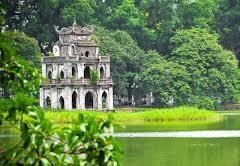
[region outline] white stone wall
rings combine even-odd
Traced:
[[[60,54],[58,55],[62,56],[66,56],[70,54],[68,54],[69,50],[69,46],[61,46],[60,49]]]
[[[76,55],[85,57],[85,54],[88,50],[89,54],[88,57],[98,57],[99,53],[98,55],[98,47],[94,46],[88,46],[84,47],[72,44],[67,45],[69,46],[61,46],[60,48],[56,45],[54,45],[53,50],[54,56],[76,56]],[[73,50],[72,48],[73,46]]]
[[[54,45],[53,48],[53,52],[54,56],[60,56],[60,49],[58,45]]]
[[[96,109],[101,110],[102,108],[102,95],[105,91],[107,93],[106,108],[110,110],[113,109],[113,89],[112,87],[106,88],[98,87],[100,88],[88,87],[90,88],[85,87],[81,87],[75,88],[77,87],[64,86],[66,87],[58,88],[54,87],[50,88],[41,88],[40,91],[40,106],[45,108],[46,98],[49,97],[51,101],[51,107],[54,108],[60,108],[60,104],[59,100],[61,96],[63,97],[65,106],[64,109],[68,110],[72,110],[72,95],[74,91],[77,93],[77,104],[76,102],[77,109],[81,110],[86,109],[85,106],[85,97],[88,92],[91,92],[93,96],[93,109]]]
[[[46,105],[46,99],[48,96],[51,100],[51,89],[49,88],[40,88],[40,105],[41,107],[45,107]]]
[[[83,73],[84,69],[84,64],[82,63],[78,63],[77,66],[78,73],[77,74],[77,78],[80,79],[84,77],[84,71]]]
[[[85,96],[84,89],[85,88],[81,87],[79,89],[79,96],[78,94],[79,100],[79,107],[80,105],[79,109],[85,109]]]
[[[106,63],[106,78],[110,78],[110,63]]]
[[[58,75],[58,65],[57,64],[53,64],[52,78],[55,79],[57,79]]]
[[[102,105],[102,95],[104,91],[107,93],[106,108],[111,110],[113,107],[113,87],[110,85],[93,86],[91,85],[84,86],[79,84],[78,87],[71,86],[61,85],[55,86],[45,87],[43,86],[40,90],[40,106],[42,107],[46,106],[46,99],[48,95],[51,101],[51,108],[60,108],[59,100],[61,96],[64,98],[64,109],[71,110],[72,108],[72,94],[75,90],[77,94],[77,109],[85,109],[85,97],[86,93],[90,91],[93,95],[93,109],[97,109],[101,110],[103,106]],[[64,80],[73,79],[80,80],[84,78],[84,70],[87,65],[92,69],[97,69],[99,72],[99,79],[100,77],[100,68],[102,67],[104,70],[104,79],[110,78],[110,63],[106,62],[101,62],[93,63],[81,61],[69,62],[71,61],[67,61],[63,63],[52,63],[42,64],[42,76],[47,79],[48,71],[52,71],[52,79],[55,80],[60,78],[60,72],[63,71],[64,73]],[[76,77],[72,79],[72,67],[75,66],[76,72]]]
[[[58,108],[58,101],[59,103],[58,98],[58,93],[57,95],[58,92],[56,87],[52,87],[51,90],[51,107],[54,108]]]
[[[43,95],[44,91],[43,93],[43,88],[40,88],[39,101],[40,99],[39,103],[40,101],[40,107],[44,107],[44,102],[43,104],[44,100]]]
[[[84,78],[84,71],[85,67],[89,66],[92,69],[97,69],[99,72],[99,79],[100,77],[100,68],[103,67],[104,71],[104,78],[109,78],[110,76],[110,72],[109,63],[90,64],[88,63],[78,62],[74,63],[70,62],[64,62],[66,63],[55,64],[57,63],[49,64],[42,64],[42,76],[45,78],[49,77],[48,76],[48,72],[51,71],[52,73],[52,79],[58,79],[60,76],[60,72],[63,71],[64,73],[64,77],[65,79],[72,78],[72,67],[75,66],[76,72],[76,79],[79,79]]]
[[[42,63],[42,77],[45,78],[46,78],[46,64]]]
[[[97,52],[97,47],[80,47],[79,51],[80,50],[79,54],[80,52],[80,56],[82,53],[85,58],[85,54],[88,50],[89,54],[88,57],[97,57],[98,54],[96,54]]]

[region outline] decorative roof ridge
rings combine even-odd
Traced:
[[[76,21],[73,21],[75,22],[71,25],[73,26],[67,27],[69,28],[63,27],[60,29],[59,30],[59,26],[56,26],[54,25],[55,30],[57,34],[61,35],[72,34],[87,35],[91,35],[93,33],[94,29],[90,27],[82,27],[77,25]]]

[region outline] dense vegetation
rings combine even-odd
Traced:
[[[170,55],[166,58],[162,58],[162,60],[153,62],[150,64],[145,65],[146,69],[141,76],[142,86],[149,85],[148,88],[156,94],[158,102],[162,105],[166,105],[171,98],[174,99],[175,104],[185,104],[196,105],[210,109],[216,109],[217,100],[226,101],[239,101],[239,70],[237,66],[237,61],[233,53],[222,48],[218,43],[218,38],[216,34],[211,34],[205,29],[194,28],[187,30],[179,30],[174,37],[170,38],[170,44],[172,51]]]
[[[109,53],[111,57],[112,76],[115,83],[114,93],[119,96],[128,96],[129,100],[133,93],[143,95],[147,92],[153,91],[157,100],[155,104],[164,106],[172,100],[174,105],[190,104],[211,109],[215,109],[219,102],[239,102],[240,89],[239,80],[240,76],[236,57],[240,58],[239,19],[240,15],[239,11],[240,5],[240,0],[197,0],[193,1],[185,0],[114,0],[107,1],[97,0],[48,0],[36,1],[32,0],[20,2],[7,0],[1,3],[5,8],[5,12],[6,21],[2,29],[9,30],[17,30],[25,33],[37,39],[39,45],[42,53],[46,55],[51,50],[53,42],[57,40],[53,25],[68,26],[72,24],[75,19],[81,26],[94,26],[96,30],[94,39],[101,45],[101,53]],[[18,33],[7,32],[6,35],[10,36],[19,54],[27,59],[31,58],[34,63],[38,65],[39,55],[39,51],[33,39]],[[33,45],[26,49],[26,45]],[[132,88],[134,84],[137,89]]]
[[[17,32],[6,32],[2,34],[1,39],[4,40],[8,40],[9,44],[10,47],[15,48],[16,51],[18,55],[20,55],[25,59],[32,62],[36,67],[40,67],[40,59],[42,55],[39,48],[38,43],[34,38],[28,36],[23,33]]]

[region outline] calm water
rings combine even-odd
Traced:
[[[121,138],[122,145],[124,153],[123,158],[123,165],[128,166],[240,166],[240,138],[216,138],[212,139],[200,138]]]
[[[228,115],[225,116],[223,121],[216,123],[193,123],[189,122],[185,123],[176,123],[154,124],[130,125],[117,130],[118,134],[124,133],[124,134],[128,133],[133,134],[133,137],[118,137],[117,139],[120,143],[123,151],[122,162],[122,166],[240,166],[240,137],[235,137],[221,138],[222,135],[228,136],[233,132],[240,133],[240,114]],[[14,131],[10,131],[7,129],[0,129],[0,149],[4,146],[10,145],[19,141],[19,137],[11,136],[13,137],[4,137],[5,135],[14,134]],[[207,138],[211,134],[216,136],[216,138]],[[195,138],[189,138],[189,135],[195,136]],[[139,137],[134,137],[135,133]],[[205,133],[207,137],[203,137]],[[150,136],[152,132],[153,137]]]
[[[236,138],[206,138],[199,136],[201,138],[184,138],[184,133],[182,138],[178,138],[174,137],[175,132],[171,132],[174,131],[202,131],[206,132],[206,130],[211,133],[217,131],[221,133],[227,130],[226,135],[233,130],[240,131],[240,115],[226,115],[224,120],[218,123],[200,124],[193,123],[177,124],[176,123],[160,125],[159,124],[145,125],[134,125],[128,126],[124,129],[118,130],[121,132],[125,132],[140,133],[151,132],[158,132],[160,136],[161,134],[167,131],[172,131],[167,133],[172,133],[173,137],[170,136],[166,137],[144,137],[135,137],[117,138],[121,144],[123,152],[122,165],[127,166],[240,166],[240,137]]]

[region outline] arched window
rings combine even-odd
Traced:
[[[77,94],[75,90],[72,95],[72,109],[76,109],[77,107]]]
[[[102,108],[106,108],[107,106],[107,93],[104,91],[102,94]]]
[[[76,69],[74,65],[72,68],[72,77],[75,77],[76,75]]]
[[[48,78],[48,79],[52,79],[52,72],[50,71],[48,71],[48,76],[47,74]]]
[[[93,96],[91,92],[88,92],[85,97],[85,108],[88,109],[92,109],[93,107]]]
[[[47,105],[45,106],[50,108],[51,106],[51,100],[49,96],[47,96],[45,104]]]
[[[60,78],[63,79],[64,79],[64,72],[62,70],[60,73]]]
[[[59,104],[61,109],[64,109],[65,105],[64,104],[64,98],[61,96],[59,99]]]
[[[74,46],[72,44],[71,49],[71,55],[74,55]]]
[[[86,57],[90,56],[89,55],[89,51],[86,51],[85,54]]]
[[[103,66],[102,68],[101,66],[100,71],[100,77],[101,79],[105,78]]]
[[[86,79],[90,79],[90,72],[91,70],[89,66],[86,66],[84,70],[84,78]]]

